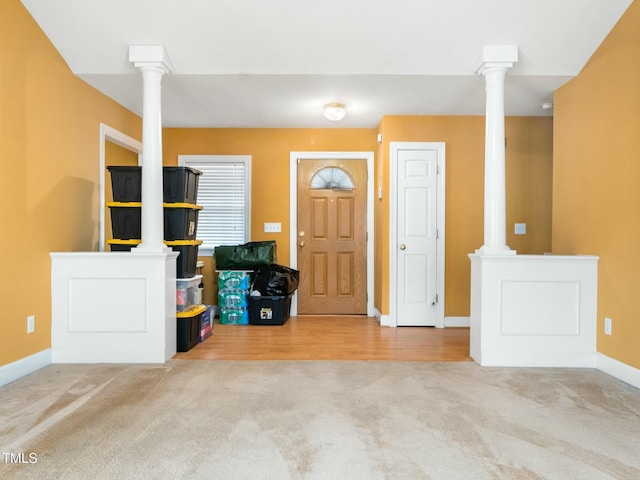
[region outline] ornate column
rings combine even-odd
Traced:
[[[483,48],[483,60],[476,72],[484,76],[486,84],[486,112],[485,157],[484,210],[484,244],[476,253],[493,255],[516,254],[506,244],[505,151],[504,112],[504,83],[507,70],[518,60],[517,46],[488,46]]]
[[[164,46],[129,46],[129,61],[141,70],[143,81],[143,122],[142,145],[142,171],[141,244],[131,251],[164,252],[172,251],[164,243],[162,144],[161,100],[161,84],[162,76],[174,71]]]

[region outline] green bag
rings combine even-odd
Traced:
[[[232,246],[215,246],[213,255],[216,270],[252,270],[260,266],[268,265],[276,263],[276,241],[258,241]]]

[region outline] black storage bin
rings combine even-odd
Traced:
[[[126,240],[131,239],[141,238],[141,202],[111,202],[107,204],[110,210],[112,233],[114,238]]]
[[[197,204],[197,194],[199,179],[202,172],[193,168],[187,167],[163,167],[163,201],[169,203],[186,203]]]
[[[198,246],[203,242],[198,240],[176,240],[172,241],[165,241],[165,244],[181,254],[177,257],[177,265],[176,278],[190,278],[195,276],[198,256]]]
[[[290,314],[291,300],[291,295],[283,296],[249,296],[247,297],[249,314],[249,323],[252,325],[284,325],[289,318]]]
[[[130,252],[132,248],[133,248],[140,244],[141,240],[139,239],[131,239],[127,240],[119,239],[111,239],[106,241],[110,246],[110,250],[113,252]]]
[[[141,202],[141,166],[108,166],[107,168],[110,173],[112,186],[113,198],[115,202]]]
[[[178,352],[185,352],[189,350],[199,343],[200,339],[200,331],[202,316],[206,309],[205,305],[201,305],[188,311],[177,313],[177,343],[176,348]]]
[[[195,240],[197,231],[197,224],[199,211],[203,207],[186,203],[164,203],[164,240]]]

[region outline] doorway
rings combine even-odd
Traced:
[[[390,258],[390,326],[425,326],[444,327],[444,304],[445,166],[445,144],[421,142],[391,142],[390,147]]]
[[[299,239],[298,234],[300,230],[298,224],[298,176],[299,161],[310,160],[339,160],[343,163],[356,160],[365,161],[367,174],[366,181],[366,232],[373,232],[373,152],[290,152],[290,266],[299,270],[299,250],[297,246]],[[366,254],[366,314],[370,317],[374,317],[373,296],[373,234],[365,236]],[[298,315],[298,292],[295,293],[291,305],[291,316]]]

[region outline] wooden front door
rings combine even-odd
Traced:
[[[300,277],[298,289],[298,314],[367,314],[366,234],[367,212],[367,165],[366,160],[312,159],[300,159],[298,163],[298,230],[297,243]]]

